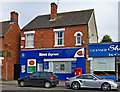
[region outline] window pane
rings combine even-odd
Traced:
[[[62,39],[58,40],[60,41],[59,44],[60,45],[62,45]]]
[[[31,75],[29,76],[31,77],[39,77],[39,73],[35,73]]]
[[[64,37],[64,32],[56,32],[55,35],[55,45],[63,45],[64,43],[64,39],[63,35]]]
[[[32,46],[34,46],[34,34],[27,34],[26,37],[27,38],[26,41],[26,45],[27,47]]]
[[[42,77],[46,76],[46,73],[45,72],[41,72],[40,76]]]
[[[78,32],[77,36],[81,36]]]
[[[60,36],[59,34],[59,37],[63,37],[63,32],[59,32]]]
[[[81,38],[79,37],[77,37],[77,44],[78,44],[82,43],[80,42]]]

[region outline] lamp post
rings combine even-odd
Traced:
[[[7,54],[6,56],[6,81],[8,79],[7,74],[7,67],[8,69],[7,64],[8,66],[7,59]],[[11,45],[9,44],[5,44],[6,50],[6,54],[8,51],[8,47]]]

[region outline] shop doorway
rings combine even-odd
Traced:
[[[43,63],[37,63],[37,71],[43,71]]]
[[[18,80],[19,77],[20,79],[20,64],[14,64],[14,80]]]

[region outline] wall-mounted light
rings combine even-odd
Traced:
[[[10,45],[11,44],[5,44],[5,46],[7,49]]]

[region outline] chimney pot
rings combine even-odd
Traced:
[[[18,23],[18,13],[14,11],[12,12],[11,13],[11,22],[15,22]]]

